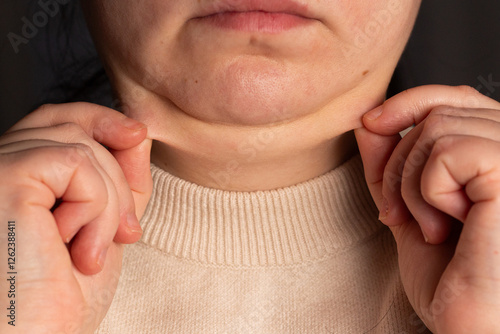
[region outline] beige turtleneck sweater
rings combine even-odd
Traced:
[[[177,178],[152,165],[154,190],[142,222],[144,233],[141,241],[125,248],[122,274],[114,300],[106,317],[96,333],[130,334],[151,333],[259,333],[268,334],[291,333],[422,333],[427,332],[407,301],[399,277],[395,244],[390,231],[377,221],[377,212],[366,187],[360,158],[356,157],[329,173],[299,185],[277,190],[256,192],[229,192],[201,187]]]

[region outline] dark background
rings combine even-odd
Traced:
[[[66,5],[61,5],[57,13],[37,30],[27,44],[20,44],[17,54],[8,38],[9,33],[22,34],[23,16],[33,23],[33,16],[42,10],[37,0],[0,0],[0,134],[5,131],[22,117],[43,103],[57,103],[75,101],[88,101],[113,106],[110,87],[87,30],[77,0],[72,0]],[[388,94],[392,95],[410,87],[434,83],[453,85],[467,84],[500,101],[500,0],[423,0],[421,11],[413,34],[393,78]]]

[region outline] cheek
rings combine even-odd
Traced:
[[[393,53],[397,54],[402,47],[406,42],[414,22],[420,1],[400,0],[385,0],[383,1],[374,1],[366,2],[356,1],[344,6],[345,15],[339,32],[351,52],[349,55],[365,53],[372,56],[377,53]]]
[[[414,16],[411,0],[384,0],[362,1],[332,0],[331,12],[334,29],[327,29],[321,25],[313,33],[294,36],[293,40],[268,40],[262,37],[252,40],[226,38],[186,24],[182,16],[173,14],[172,1],[150,0],[153,5],[147,8],[139,3],[128,4],[132,0],[121,0],[127,2],[126,9],[120,9],[119,3],[115,1],[116,10],[126,10],[132,23],[118,30],[115,26],[116,49],[111,63],[118,61],[127,69],[127,75],[148,89],[172,102],[177,107],[197,118],[217,122],[236,122],[244,124],[270,123],[301,116],[319,109],[358,86],[375,72],[377,77],[370,82],[383,87],[394,67],[406,41]],[[373,94],[377,100],[383,88],[371,88],[365,95]],[[362,74],[370,70],[369,76]]]
[[[173,0],[147,0],[147,5],[140,1],[128,0],[85,0],[83,4],[89,24],[99,48],[106,59],[108,64],[111,68],[118,67],[122,69],[137,66],[138,64],[155,62],[149,67],[158,67],[153,64],[159,62],[154,59],[166,55],[166,50],[171,47],[177,31],[182,24],[185,15],[182,11],[183,6],[178,4]]]

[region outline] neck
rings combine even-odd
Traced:
[[[122,89],[121,99],[124,103],[124,113],[148,125],[149,138],[153,140],[152,162],[173,175],[190,182],[206,187],[234,191],[252,191],[276,189],[291,186],[317,177],[335,168],[357,153],[357,146],[351,130],[360,126],[360,111],[366,111],[381,101],[372,101],[367,105],[356,105],[348,106],[359,112],[332,112],[331,108],[319,111],[302,119],[263,126],[242,126],[227,124],[208,123],[188,115],[168,101],[145,90],[136,96],[141,96],[140,100],[127,98],[126,91]],[[344,102],[341,107],[347,107]]]
[[[157,141],[153,144],[152,162],[174,175],[191,182],[207,187],[226,190],[239,191],[251,191],[277,189],[301,183],[328,172],[344,162],[356,153],[356,144],[353,136],[350,132],[313,147],[287,152],[274,152],[265,146],[269,144],[265,138],[251,137],[237,147],[224,143],[220,144],[209,143],[210,149],[204,152],[210,152],[210,154],[203,154],[170,146],[166,143]]]

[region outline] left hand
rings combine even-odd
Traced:
[[[397,243],[401,276],[408,297],[416,312],[430,330],[437,334],[484,333],[500,333],[500,230],[500,104],[468,87],[451,87],[434,85],[411,89],[388,100],[382,105],[363,117],[365,128],[356,130],[359,148],[364,162],[366,179],[371,193],[381,213],[380,220],[391,228]],[[402,140],[398,133],[413,124],[417,125]]]

